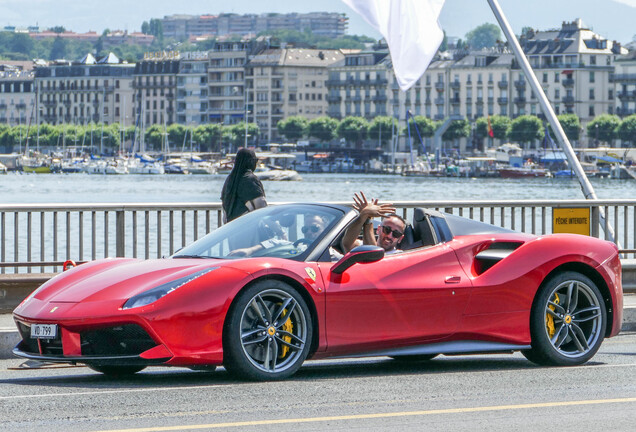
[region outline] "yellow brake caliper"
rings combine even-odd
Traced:
[[[288,318],[286,322],[282,325],[281,329],[286,332],[291,334],[293,331],[293,324],[291,320],[291,318]],[[289,351],[289,347],[285,345],[281,345],[281,353],[279,356],[280,360],[281,359],[285,357]],[[292,338],[289,336],[283,336],[281,339],[285,341],[287,343],[291,343]],[[287,315],[287,310],[286,309],[282,312]]]
[[[556,331],[554,323],[554,319],[553,316],[548,313],[546,313],[546,326],[548,330],[549,336],[551,338],[553,337]],[[554,294],[554,299],[553,303],[558,305],[560,301],[557,293]],[[547,307],[553,311],[555,311],[555,307],[551,305]]]

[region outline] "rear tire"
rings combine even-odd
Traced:
[[[557,274],[550,278],[538,292],[531,314],[530,326],[532,342],[532,349],[521,353],[529,360],[540,365],[567,366],[580,365],[590,360],[598,350],[605,336],[607,318],[607,314],[602,295],[592,280],[578,272],[566,271]]]

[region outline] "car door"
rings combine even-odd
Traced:
[[[453,333],[458,326],[471,290],[471,283],[461,267],[453,250],[446,243],[435,246],[401,253],[387,255],[378,262],[354,265],[341,274],[327,273],[326,284],[326,326],[328,351],[334,353],[372,351],[400,346],[415,345],[443,338]]]

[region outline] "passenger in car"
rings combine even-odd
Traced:
[[[395,213],[396,209],[389,203],[378,204],[378,199],[374,199],[368,200],[363,192],[354,194],[354,201],[353,208],[359,212],[358,216],[350,225],[347,229],[343,237],[342,246],[345,252],[349,251],[360,244],[358,237],[361,230],[363,235],[362,243],[366,245],[377,245],[384,249],[386,254],[398,252],[397,245],[402,240],[406,226],[404,219]],[[379,216],[383,219],[377,230],[377,240],[373,229],[373,224],[372,219]]]

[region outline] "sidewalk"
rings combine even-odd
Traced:
[[[0,314],[0,359],[12,358],[13,356],[11,352],[13,348],[19,341],[18,333],[11,314]],[[624,297],[623,322],[622,331],[636,331],[636,294],[625,294]]]

